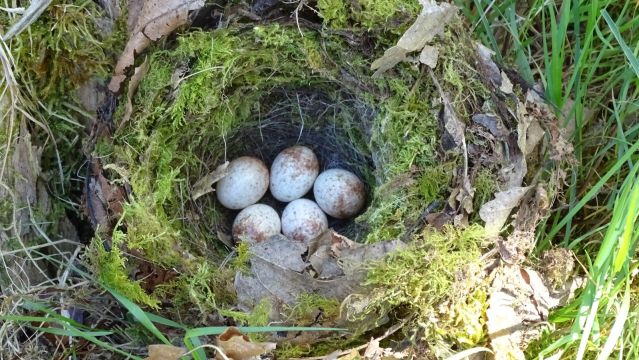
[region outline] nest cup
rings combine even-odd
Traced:
[[[369,131],[368,126],[376,114],[375,109],[370,105],[339,89],[329,96],[328,92],[312,89],[277,89],[264,96],[261,101],[253,119],[241,123],[225,134],[223,140],[211,144],[206,152],[209,156],[203,156],[208,169],[213,169],[226,161],[230,161],[241,156],[251,156],[261,159],[269,169],[276,156],[285,148],[296,145],[306,146],[313,150],[320,162],[320,172],[334,168],[346,169],[354,173],[364,182],[367,196],[367,203],[360,213],[370,204],[374,182],[373,172],[374,166],[370,150],[366,141]],[[206,216],[203,220],[209,222],[207,227],[229,234],[234,219],[238,212],[224,208],[214,195],[203,197],[195,203],[199,209],[212,209],[213,213]],[[338,232],[355,240],[361,240],[366,235],[366,226],[353,220],[357,217],[348,219],[336,219],[328,216],[329,226]],[[273,207],[280,215],[287,204],[276,200],[269,191],[259,202]],[[313,200],[312,190],[303,197]]]

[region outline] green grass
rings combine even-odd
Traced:
[[[636,116],[639,106],[639,62],[637,58],[639,39],[639,20],[637,5],[635,1],[532,1],[525,3],[510,1],[459,0],[458,4],[471,21],[477,34],[485,45],[496,51],[498,61],[519,71],[526,81],[543,83],[547,98],[575,129],[572,136],[575,160],[568,178],[569,185],[564,202],[538,230],[538,252],[557,245],[572,248],[585,265],[588,284],[575,301],[551,316],[551,322],[557,330],[540,355],[549,355],[558,350],[564,351],[565,358],[585,358],[636,357],[639,336],[636,279],[634,285],[631,273],[636,267],[637,243],[639,236],[637,228],[639,185],[636,174],[639,144],[639,129]]]

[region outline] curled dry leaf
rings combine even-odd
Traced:
[[[121,127],[128,122],[133,112],[133,106],[132,99],[141,81],[148,72],[149,70],[149,66],[148,57],[145,57],[144,62],[139,66],[135,68],[134,73],[128,85],[127,97],[125,107],[125,111],[119,126],[119,128],[123,128]]]
[[[158,344],[148,345],[148,357],[145,358],[145,360],[179,360],[187,351],[186,349],[170,345]]]
[[[516,187],[496,193],[494,199],[482,205],[479,211],[480,218],[485,222],[485,229],[488,235],[495,235],[499,233],[506,222],[512,210],[519,205],[520,202],[523,197],[532,187]]]
[[[436,46],[426,45],[422,50],[419,58],[420,62],[428,66],[433,69],[436,67],[438,59],[439,50]]]
[[[121,83],[126,79],[125,70],[134,64],[136,54],[140,54],[153,42],[169,34],[182,25],[188,23],[188,12],[201,8],[204,4],[204,0],[145,0],[140,11],[135,25],[123,52],[117,62],[113,76],[109,85],[109,89],[114,93],[120,91]]]
[[[525,359],[524,351],[529,343],[540,335],[543,329],[540,325],[547,321],[548,315],[550,310],[566,303],[570,298],[564,294],[551,292],[546,285],[547,281],[534,270],[514,265],[504,265],[495,270],[489,302],[489,307],[486,312],[488,332],[496,360],[515,359]]]
[[[222,349],[227,358],[234,360],[247,360],[257,358],[262,355],[272,351],[276,348],[276,344],[268,342],[261,343],[259,342],[252,342],[249,337],[243,334],[235,327],[229,327],[225,332],[219,335],[216,342],[218,347]],[[219,353],[216,357],[219,360],[224,359]]]
[[[505,94],[512,94],[513,92],[513,85],[509,78],[508,77],[505,72],[501,71],[501,83],[500,90]]]
[[[200,179],[193,185],[192,195],[192,199],[195,200],[204,195],[213,191],[214,191],[212,186],[226,175],[229,164],[228,161],[218,166],[214,171],[213,171]]]
[[[422,7],[422,11],[410,28],[403,34],[396,45],[386,50],[383,56],[372,63],[371,69],[376,71],[373,76],[378,76],[390,69],[400,62],[405,60],[407,55],[412,52],[420,51],[436,36],[444,32],[445,27],[453,18],[457,11],[457,7],[447,3],[438,4],[433,1],[424,0],[420,0]]]

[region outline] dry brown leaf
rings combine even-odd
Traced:
[[[149,69],[149,64],[148,57],[145,57],[144,62],[139,66],[135,68],[134,73],[128,85],[127,97],[125,107],[125,111],[119,126],[121,130],[122,126],[128,122],[132,114],[133,110],[133,106],[132,99],[140,83],[144,76],[148,73]]]
[[[117,62],[113,76],[109,85],[109,89],[114,93],[120,91],[121,83],[126,79],[125,70],[134,64],[136,54],[140,54],[154,41],[169,34],[179,27],[187,23],[189,11],[200,9],[204,4],[204,0],[145,0],[139,14],[135,25],[123,52]]]
[[[187,351],[186,349],[170,345],[158,344],[148,345],[148,357],[145,358],[145,360],[179,360]]]
[[[221,179],[226,176],[229,163],[228,161],[218,166],[214,171],[213,171],[200,179],[193,185],[192,195],[192,199],[195,200],[202,196],[206,194],[214,191],[212,186]]]
[[[443,33],[445,27],[452,19],[457,12],[457,7],[447,3],[438,4],[432,1],[424,0],[420,0],[422,7],[421,13],[416,20],[402,36],[396,45],[386,50],[383,56],[372,63],[371,69],[376,70],[373,76],[375,77],[380,75],[402,61],[406,59],[406,55],[411,52],[420,51],[436,36]]]
[[[479,211],[480,218],[485,222],[485,229],[488,235],[495,235],[499,233],[506,222],[512,210],[519,205],[520,202],[523,197],[532,187],[516,187],[496,193],[494,199],[482,205]]]
[[[247,336],[243,334],[235,327],[229,327],[225,332],[219,335],[216,342],[218,347],[220,347],[224,353],[229,359],[236,360],[249,360],[272,351],[276,348],[276,344],[268,342],[263,343],[257,342],[252,342]],[[219,353],[216,357],[219,360],[224,359]]]

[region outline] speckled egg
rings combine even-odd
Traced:
[[[303,197],[313,186],[315,180],[319,172],[319,163],[317,158],[313,151],[307,147],[303,146],[292,146],[279,153],[271,165],[270,190],[273,197],[282,202],[288,202]]]
[[[365,206],[366,194],[364,183],[353,173],[342,169],[331,169],[323,172],[316,179],[313,189],[315,200],[321,209],[330,216],[340,219],[344,219],[349,218],[355,215]]]
[[[315,202],[307,199],[298,199],[289,203],[284,210],[282,214],[282,231],[285,236],[293,240],[305,242],[312,240],[328,229],[328,222],[326,216]]]
[[[272,236],[281,233],[281,224],[279,216],[273,208],[267,205],[261,204],[254,204],[243,209],[236,217],[233,223],[232,230],[233,237],[237,240],[245,240],[255,242],[263,241]]]
[[[227,171],[227,175],[218,181],[216,190],[218,200],[224,207],[235,210],[242,209],[259,201],[268,189],[269,183],[269,171],[262,161],[256,158],[247,156],[242,156],[230,162]]]

